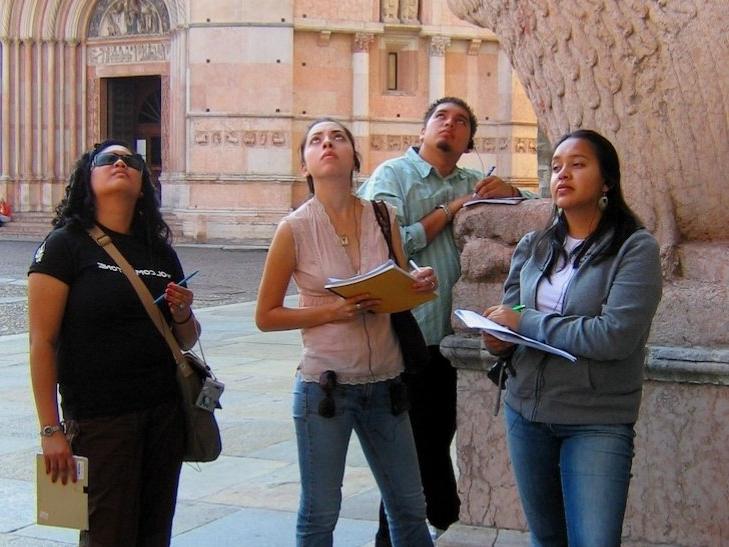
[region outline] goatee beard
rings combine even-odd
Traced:
[[[451,146],[447,141],[443,140],[436,142],[436,147],[440,150],[447,153],[452,151],[452,147]]]

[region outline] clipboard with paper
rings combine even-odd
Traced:
[[[469,310],[459,309],[453,313],[468,327],[477,329],[487,333],[502,341],[524,345],[562,357],[572,362],[577,361],[575,356],[563,350],[547,344],[522,335],[481,315]]]
[[[37,523],[41,525],[71,528],[82,530],[88,530],[89,526],[88,513],[88,458],[81,456],[73,456],[76,464],[77,482],[68,481],[64,486],[59,478],[55,483],[51,481],[51,475],[46,473],[43,454],[36,454],[37,492]]]

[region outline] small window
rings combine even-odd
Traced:
[[[398,90],[398,53],[394,52],[389,52],[387,60],[387,91],[393,91]]]

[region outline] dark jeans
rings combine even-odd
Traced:
[[[407,378],[408,387],[411,404],[410,415],[426,502],[427,518],[431,525],[441,529],[446,529],[454,522],[458,520],[460,505],[453,465],[450,454],[450,447],[456,431],[456,390],[457,378],[456,371],[440,352],[438,346],[429,346],[431,361],[426,370],[412,378]],[[376,538],[376,545],[384,547],[389,545],[389,533],[382,501],[380,507],[380,524]]]
[[[72,447],[75,454],[89,457],[89,530],[80,532],[79,546],[160,547],[169,546],[183,449],[184,433],[182,412],[177,402],[169,402],[150,409],[114,416],[77,420],[78,430],[72,441]]]

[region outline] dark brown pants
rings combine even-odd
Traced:
[[[136,546],[155,547],[169,546],[170,541],[184,441],[183,417],[178,402],[162,404],[153,408],[121,415],[82,420],[78,420],[78,432],[71,442],[75,454],[89,457],[89,530],[80,532],[79,545],[83,547],[132,547]]]

